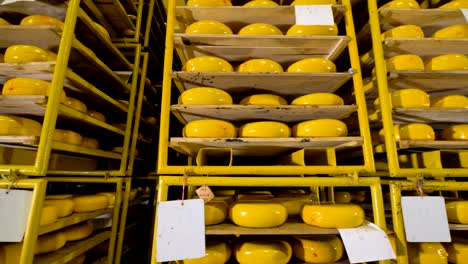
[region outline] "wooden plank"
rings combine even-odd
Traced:
[[[8,48],[9,46],[16,45],[26,44],[33,45],[40,47],[47,50],[51,50],[58,49],[60,42],[61,37],[60,34],[61,30],[55,26],[28,26],[8,25],[0,26],[0,36],[9,36],[0,38],[0,48]]]
[[[468,225],[460,224],[449,224],[450,230],[464,231],[468,231]]]
[[[468,94],[468,82],[466,81],[468,78],[468,71],[389,71],[389,86],[394,89],[399,89],[412,88],[416,87],[433,94],[432,95],[456,94],[462,94],[464,95]]]
[[[0,114],[5,115],[30,115],[43,116],[45,113],[45,105],[47,104],[47,100],[46,96],[0,96]]]
[[[262,58],[271,59],[281,64],[288,63],[292,63],[306,58],[315,57],[322,57],[332,60],[336,59],[345,48],[350,41],[349,37],[343,36],[314,36],[308,37],[286,36],[253,36],[231,35],[215,35],[175,34],[175,42],[178,47],[182,49],[186,60],[199,56],[208,55],[220,57],[230,61],[245,61],[254,58]]]
[[[431,36],[436,31],[445,27],[457,24],[465,24],[466,20],[461,10],[457,9],[413,9],[391,8],[383,8],[380,12],[380,21],[384,30],[397,26],[408,24],[409,25],[417,25],[423,28],[426,36]]]
[[[40,235],[48,233],[57,230],[79,223],[83,222],[108,213],[112,213],[113,209],[112,208],[108,208],[106,209],[105,209],[93,212],[83,213],[74,213],[71,215],[66,217],[60,218],[55,222],[44,226],[40,226],[38,235]]]
[[[420,39],[408,38],[387,38],[383,41],[383,45],[385,52],[385,56],[390,57],[403,54],[415,54],[420,56],[424,58],[433,57],[445,54],[468,54],[468,39],[447,39],[425,38]]]
[[[205,233],[208,235],[312,235],[335,234],[339,234],[337,229],[329,228],[321,228],[305,224],[296,219],[289,219],[286,223],[280,226],[272,228],[249,228],[238,226],[234,224],[229,222],[205,227]]]
[[[437,140],[433,141],[415,140],[400,140],[399,145],[400,149],[419,148],[440,149],[468,149],[468,141],[451,141]]]
[[[350,72],[334,73],[213,73],[209,72],[205,73],[197,72],[175,72],[174,76],[184,83],[185,89],[201,86],[215,87],[226,91],[230,93],[251,92],[257,91],[270,92],[280,95],[298,96],[312,93],[327,92],[331,93],[335,91],[347,81],[355,74],[351,71]]]
[[[73,242],[69,242],[61,249],[57,251],[42,255],[38,255],[34,257],[34,263],[43,264],[56,264],[67,263],[75,258],[91,249],[110,238],[111,232],[109,231],[104,231],[93,235],[85,239]]]
[[[394,110],[393,117],[395,121],[407,122],[426,123],[468,123],[468,108],[395,108]]]
[[[5,136],[6,135],[0,135],[0,143],[5,144],[16,144],[32,146],[37,146],[39,143],[39,137],[37,136],[13,136],[9,135]]]
[[[121,3],[117,0],[102,0],[98,1],[94,1],[95,5],[98,7],[101,12],[111,24],[115,31],[118,35],[122,35],[126,34],[126,31],[132,31],[134,35],[135,26],[129,17],[127,13]]]
[[[73,153],[86,155],[111,159],[121,159],[122,155],[119,153],[97,149],[86,148],[79,146],[66,143],[57,141],[53,141],[52,145],[52,149],[55,150],[64,151]]]
[[[181,115],[186,122],[207,118],[220,119],[231,121],[260,120],[269,120],[289,123],[317,119],[329,118],[330,119],[340,119],[347,116],[358,109],[353,105],[326,106],[308,105],[295,105],[273,106],[238,105],[174,105],[170,108]]]
[[[184,154],[195,157],[201,148],[231,148],[234,155],[243,156],[272,156],[284,154],[297,150],[307,148],[313,148],[322,149],[329,148],[342,149],[356,147],[362,145],[363,141],[361,137],[332,137],[328,138],[171,138],[170,143],[170,147]]]
[[[63,1],[51,1],[31,0],[23,1],[19,1],[15,1],[7,4],[3,3],[0,7],[0,16],[7,12],[12,12],[22,14],[26,16],[36,14],[41,14],[53,17],[64,22],[67,8]]]
[[[266,23],[274,25],[284,32],[286,32],[291,26],[295,24],[295,6],[261,7],[245,7],[241,6],[219,7],[196,7],[178,6],[176,9],[176,19],[184,24],[185,27],[199,20],[215,20],[225,24],[231,28],[234,32],[238,32],[243,27],[253,23]],[[335,22],[338,23],[344,15],[345,9],[344,5],[334,5],[333,7]]]

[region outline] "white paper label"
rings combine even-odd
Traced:
[[[350,263],[358,263],[391,259],[395,259],[396,255],[393,251],[391,244],[385,232],[377,226],[369,221],[365,221],[363,225],[359,227],[353,228],[338,229],[344,244]]]
[[[201,199],[185,200],[183,206],[181,200],[175,201],[160,202],[157,209],[157,244],[156,261],[161,262],[205,257],[205,234],[204,211],[204,201]]]
[[[451,238],[450,233],[444,198],[442,197],[414,196],[401,197],[401,203],[405,228],[406,238],[408,242],[451,242]]]
[[[294,24],[301,25],[334,25],[334,17],[332,7],[331,5],[295,5],[295,13],[296,23]]]
[[[21,242],[23,239],[30,211],[32,200],[32,191],[10,189],[12,190],[0,189],[0,242]]]
[[[468,22],[468,9],[460,9],[464,16],[466,21]]]

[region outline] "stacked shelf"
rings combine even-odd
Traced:
[[[172,67],[173,57],[167,56],[165,62],[161,123],[160,144],[158,158],[158,174],[183,174],[185,170],[190,170],[197,174],[260,174],[265,175],[280,174],[345,174],[360,171],[373,172],[372,158],[365,106],[359,105],[363,102],[362,81],[359,73],[359,65],[351,58],[351,63],[340,65],[337,72],[289,72],[269,73],[247,72],[191,72]],[[173,44],[166,49],[175,49],[183,65],[190,59],[208,55],[221,58],[235,65],[253,58],[270,59],[285,67],[303,59],[317,57],[339,62],[345,57],[351,56],[355,47],[353,40],[354,32],[340,32],[339,36],[231,35],[199,34],[174,33],[173,24],[177,24],[183,32],[193,22],[204,20],[214,20],[225,24],[234,32],[249,24],[256,23],[267,23],[285,31],[295,23],[295,10],[293,6],[259,7],[226,6],[209,7],[178,6],[168,10],[168,28],[167,37]],[[196,138],[180,137],[180,124],[185,125],[193,120],[219,119],[231,122],[238,126],[249,122],[266,120],[282,122],[290,126],[304,121],[320,119],[337,119],[349,124],[350,131],[349,136],[324,138]],[[331,93],[346,94],[348,97],[344,105],[287,105],[269,106],[232,104],[228,105],[203,105],[173,104],[171,98],[176,92],[182,93],[196,87],[214,87],[230,94],[235,100],[243,96],[262,93],[269,93],[281,96],[289,101],[295,98],[312,93]],[[313,164],[306,161],[304,165],[288,164],[279,167],[274,163],[265,162],[266,158],[273,161],[285,159],[299,151],[322,153],[330,151],[330,159],[320,164]],[[205,164],[200,163],[184,166],[182,160],[173,165],[168,162],[169,157],[177,155],[173,150],[197,161],[206,160]],[[338,24],[349,18],[344,4],[331,6],[335,21]],[[215,157],[203,156],[213,148],[225,151],[230,160],[216,165],[214,161]],[[362,160],[350,161],[340,158],[345,153],[359,151],[364,154]],[[169,126],[171,117],[168,108],[181,123]],[[242,161],[253,157],[247,165]],[[177,89],[172,88],[172,79]]]
[[[437,31],[449,26],[466,23],[463,13],[459,10],[453,9],[417,9],[381,8],[376,17],[372,16],[368,25],[364,26],[359,35],[364,43],[371,40],[365,37],[372,33],[374,48],[369,52],[374,54],[363,60],[363,68],[368,69],[369,75],[369,83],[366,96],[370,103],[378,97],[382,102],[380,109],[376,108],[372,118],[375,122],[370,125],[378,129],[383,127],[385,136],[385,142],[379,142],[375,152],[385,153],[389,164],[379,167],[384,170],[389,170],[391,176],[411,176],[418,174],[437,177],[442,176],[464,176],[467,171],[465,166],[461,164],[451,164],[442,156],[463,156],[468,146],[464,140],[443,140],[437,134],[434,140],[416,140],[406,139],[395,142],[391,133],[394,124],[403,124],[418,123],[430,125],[437,133],[451,125],[467,123],[468,108],[413,108],[391,107],[389,97],[383,95],[396,91],[411,88],[417,88],[427,93],[431,98],[450,95],[467,95],[467,89],[466,79],[468,72],[464,70],[385,70],[385,59],[404,54],[412,54],[417,55],[425,61],[437,56],[448,54],[468,54],[466,46],[468,40],[463,38],[438,38],[430,37]],[[408,38],[388,37],[380,41],[376,40],[380,33],[403,25],[415,25],[420,27],[424,33],[425,38]],[[420,155],[413,152],[426,151],[433,152],[440,156],[436,166],[427,165],[423,162],[416,165],[404,164],[401,160],[402,155]],[[370,69],[375,67],[371,77]]]

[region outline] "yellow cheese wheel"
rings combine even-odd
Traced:
[[[308,73],[332,73],[336,72],[336,68],[335,64],[331,61],[323,58],[307,58],[309,59],[304,59],[297,62],[288,67],[287,72]]]
[[[233,203],[235,199],[234,198],[233,196],[215,196],[212,201],[222,201],[226,202],[229,205]]]
[[[14,45],[7,48],[4,55],[4,61],[7,63],[19,63],[40,62],[48,62],[49,55],[47,51],[39,47],[30,45]]]
[[[319,119],[317,120],[313,120],[302,122],[294,126],[292,130],[293,137],[346,137],[348,132],[346,124],[341,121],[332,119]]]
[[[206,253],[204,257],[195,259],[188,259],[181,261],[175,262],[178,264],[224,264],[230,259],[232,251],[230,246],[226,242],[210,241],[206,241]]]
[[[232,138],[237,136],[237,131],[234,125],[228,122],[220,120],[196,120],[188,123],[183,129],[183,137],[210,138]]]
[[[73,194],[59,194],[55,195],[46,195],[45,199],[47,200],[51,199],[52,200],[65,199],[69,199],[73,197]]]
[[[48,57],[47,56],[47,61],[56,61],[57,59],[57,54],[53,52],[46,50]]]
[[[2,91],[2,95],[13,96],[40,95],[50,95],[50,87],[51,83],[46,81],[30,78],[19,77],[17,78],[9,79],[4,85]],[[65,103],[66,97],[66,93],[62,90],[60,93],[60,101]]]
[[[217,57],[209,56],[201,56],[188,60],[183,68],[184,71],[191,72],[233,72],[234,70],[231,64],[225,60]]]
[[[268,59],[251,59],[239,65],[237,72],[256,72],[275,73],[279,73],[284,71],[281,65],[278,63],[272,60]]]
[[[425,124],[405,124],[399,126],[399,135],[401,140],[435,140],[435,133],[433,129],[429,125]]]
[[[115,204],[115,200],[116,196],[115,192],[99,192],[101,193],[97,193],[97,195],[102,195],[107,197],[109,201],[108,207],[109,205],[109,207],[113,207]]]
[[[468,99],[466,96],[462,95],[448,95],[446,96],[432,97],[430,101],[431,103],[431,107],[434,108],[464,108],[468,107]]]
[[[100,121],[105,123],[106,122],[106,118],[104,114],[101,113],[96,111],[89,110],[88,109],[87,114],[90,116]]]
[[[104,38],[110,42],[112,42],[109,32],[101,25],[95,22],[93,22],[93,23],[102,34]]]
[[[99,141],[97,139],[88,137],[83,137],[82,140],[81,147],[95,149],[99,149]]]
[[[441,243],[429,243],[408,243],[408,255],[409,263],[420,264],[448,264],[448,258],[447,260],[448,255]]]
[[[353,191],[351,192],[351,196],[352,202],[359,203],[361,203],[365,201],[366,199],[366,193],[368,193],[364,190],[359,190],[361,191]]]
[[[282,31],[275,26],[271,25],[272,24],[260,23],[256,23],[245,26],[238,33],[238,35],[283,35]]]
[[[65,102],[64,104],[70,107],[71,108],[83,113],[86,113],[87,111],[87,106],[82,102],[76,99],[70,97],[66,97]]]
[[[466,24],[461,24],[457,25],[453,25],[439,30],[432,35],[433,38],[468,38],[468,25]]]
[[[412,25],[403,25],[391,29],[386,31],[381,35],[382,39],[389,38],[424,38],[424,33],[420,26]]]
[[[233,103],[232,97],[226,92],[220,89],[208,87],[197,87],[184,91],[179,98],[179,104],[194,105],[232,105]]]
[[[292,256],[292,249],[289,243],[285,241],[279,240],[270,239],[268,240],[256,240],[241,242],[237,243],[234,250],[235,257],[237,261],[241,264],[287,264],[290,260]]]
[[[42,207],[40,221],[40,226],[42,226],[54,223],[58,219],[59,215],[59,211],[60,211],[58,207],[54,205],[48,205],[46,204]]]
[[[430,97],[427,93],[422,90],[413,88],[398,90],[391,93],[391,99],[392,107],[401,108],[426,108],[430,107]],[[374,102],[374,107],[379,109],[380,105],[380,100],[378,97]]]
[[[279,5],[275,2],[268,0],[254,0],[249,2],[243,5],[246,7],[272,7],[277,6]]]
[[[351,193],[344,191],[340,191],[338,192],[334,192],[334,198],[336,203],[341,204],[346,204],[351,202],[352,198]]]
[[[265,228],[274,227],[281,225],[286,221],[288,216],[286,208],[282,204],[274,202],[260,201],[240,201],[231,205],[229,212],[229,216],[232,221],[237,225],[245,227],[261,228]]]
[[[109,199],[105,196],[99,195],[86,195],[82,196],[74,197],[73,200],[75,204],[74,212],[80,213],[87,212],[91,212],[96,211],[107,208],[109,203]]]
[[[239,104],[244,105],[288,105],[287,101],[283,98],[279,96],[272,94],[258,94],[254,95],[248,96],[242,99]]]
[[[36,136],[40,136],[42,128],[42,125],[38,122],[34,120],[29,119],[20,117],[0,115],[0,135],[21,135]]]
[[[186,5],[188,6],[192,6],[196,7],[201,6],[232,6],[232,4],[230,0],[188,0]]]
[[[464,224],[468,224],[468,201],[452,201],[454,202],[450,202],[446,203],[446,209],[449,222],[453,223]]]
[[[289,28],[286,34],[286,35],[291,36],[337,36],[338,34],[338,28],[335,23],[335,25],[294,25]]]
[[[70,199],[47,199],[44,201],[44,205],[47,205],[56,207],[58,212],[58,217],[65,217],[70,215],[73,213],[74,205],[73,201]]]
[[[297,98],[292,101],[291,105],[343,105],[344,103],[343,99],[337,95],[330,93],[311,93],[313,94],[308,94]]]
[[[406,54],[402,55],[398,55],[390,58],[386,60],[386,65],[387,71],[413,70],[424,70],[424,63],[422,59],[418,55],[410,54]]]
[[[81,254],[83,255],[80,255],[69,262],[66,263],[68,264],[82,264],[84,263],[86,259],[86,255],[85,254]]]
[[[426,70],[441,71],[464,70],[468,70],[468,57],[463,54],[447,54],[445,55],[438,56],[432,58],[426,62],[425,67]]]
[[[61,249],[66,243],[66,237],[63,232],[59,231],[39,236],[36,243],[35,250],[34,254],[41,254],[48,253]]]
[[[132,189],[130,190],[129,201],[132,201],[136,199],[138,192],[138,190],[136,189]]]
[[[30,26],[47,25],[51,25],[56,26],[61,29],[63,30],[65,24],[61,21],[52,17],[44,15],[32,15],[24,18],[20,23],[20,25],[25,26]]]
[[[468,241],[465,239],[453,238],[452,236],[452,243],[444,243],[444,247],[446,250],[448,254],[448,259],[449,263],[466,264],[468,263]]]
[[[213,34],[228,35],[232,35],[233,33],[231,29],[229,27],[222,23],[217,21],[211,20],[200,20],[188,26],[185,31],[186,34]]]
[[[419,9],[420,7],[417,1],[411,0],[393,0],[395,1],[391,1],[381,7],[382,8],[408,8]]]
[[[245,124],[240,127],[239,132],[239,137],[252,138],[285,138],[290,137],[291,133],[290,129],[287,125],[280,122],[266,121],[261,121],[255,122]]]
[[[341,240],[336,236],[333,235],[329,236],[303,236],[295,237],[293,245],[293,251],[295,256],[301,260],[308,263],[331,263],[336,262],[342,258],[344,249]]]
[[[455,0],[450,2],[449,2],[439,7],[439,8],[448,9],[463,9],[468,8],[468,2],[464,0]]]
[[[66,238],[66,241],[72,241],[84,239],[92,234],[94,226],[93,223],[89,222],[84,222],[86,223],[83,223],[68,227],[62,230]]]
[[[359,226],[363,224],[365,218],[364,211],[360,206],[352,204],[329,204],[325,205],[305,205],[302,211],[301,216],[304,222],[307,224],[324,228],[350,228]]]
[[[315,200],[311,197],[307,195],[298,195],[296,196],[283,196],[272,198],[271,201],[277,202],[281,204],[286,208],[288,216],[296,216],[300,215],[301,212],[304,205],[307,204],[313,203]]]
[[[442,139],[449,140],[468,140],[468,124],[461,124],[459,125],[454,125],[450,126],[442,131],[441,135]]]
[[[330,4],[331,5],[335,5],[337,4],[336,0],[296,0],[291,3],[292,6],[297,5],[326,5]]]
[[[62,142],[74,145],[81,145],[82,141],[82,136],[79,134],[75,132],[68,130],[59,129],[55,129],[54,133],[53,140]]]
[[[23,243],[0,243],[0,264],[20,263],[20,259],[22,250]]]
[[[255,200],[266,200],[270,199],[274,197],[272,194],[262,194],[250,193],[246,193],[244,194],[239,194],[236,196],[236,200],[240,201],[241,200],[248,200],[246,201]]]
[[[215,225],[224,222],[227,216],[229,204],[223,201],[213,201],[213,200],[205,204],[205,209],[204,213],[205,221],[205,225]]]
[[[9,22],[2,18],[0,18],[0,26],[11,25]]]

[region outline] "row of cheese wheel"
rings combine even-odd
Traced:
[[[228,62],[222,58],[211,56],[199,56],[191,59],[187,61],[183,68],[183,71],[190,72],[234,72],[233,66]],[[336,65],[330,60],[323,58],[307,58],[294,63],[287,68],[286,72],[295,73],[332,73],[336,72]],[[279,63],[269,59],[251,59],[239,65],[236,70],[238,72],[269,73],[281,73],[285,71]]]
[[[295,125],[291,128],[284,123],[272,121],[262,121],[246,123],[238,129],[231,123],[226,121],[213,119],[208,119],[204,120],[198,120],[192,121],[185,125],[182,132],[183,137],[194,138],[233,138],[237,137],[244,138],[278,138],[299,137],[347,137],[348,131],[346,124],[340,120],[330,119],[321,119],[305,121]]]
[[[207,240],[206,253],[204,257],[196,259],[188,259],[181,261],[172,262],[171,264],[223,264],[229,261],[233,254],[238,263],[243,264],[285,264],[289,262],[293,256],[307,263],[331,263],[336,262],[342,258],[344,253],[344,249],[343,244],[340,238],[334,235],[323,235],[319,236],[299,236],[270,239],[260,238],[241,238],[233,242],[233,247],[226,241]]]
[[[387,3],[380,8],[410,8],[417,9],[421,8],[419,3],[417,1],[413,0],[394,0]],[[446,9],[453,9],[468,8],[468,1],[464,0],[454,0],[440,6],[439,8]]]
[[[468,124],[451,125],[441,131],[437,136],[433,128],[427,124],[417,123],[410,123],[408,124],[400,124],[394,125],[393,130],[394,139],[397,143],[402,140],[426,140],[431,141],[437,139],[451,141],[468,140]],[[374,144],[382,144],[385,142],[384,129],[381,129],[378,133],[378,135],[373,134],[373,140]]]
[[[449,71],[464,70],[468,70],[468,57],[463,54],[446,54],[430,58],[425,63],[420,56],[412,54],[403,54],[394,56],[386,60],[386,71],[403,71],[407,70],[422,71],[424,70],[429,71]],[[371,75],[375,76],[375,68]]]
[[[416,25],[403,25],[391,29],[386,31],[387,32],[382,33],[382,41],[386,38],[424,38],[425,34],[422,28]],[[432,38],[468,38],[468,24],[458,24],[443,28],[437,31],[430,36]]]
[[[230,94],[220,89],[208,87],[196,87],[185,91],[179,96],[178,103],[186,105],[233,105],[233,100]],[[343,105],[344,103],[343,99],[337,95],[330,93],[313,93],[295,98],[291,103],[291,105]],[[239,103],[241,105],[288,105],[287,100],[280,96],[272,94],[255,94],[243,98]]]
[[[186,4],[187,6],[198,7],[229,6],[233,6],[231,0],[188,0]],[[290,4],[291,6],[298,5],[318,5],[337,4],[337,0],[295,0]],[[273,1],[267,0],[253,0],[243,5],[249,7],[266,7],[279,6],[279,4]]]
[[[38,14],[34,15],[31,15],[26,17],[22,19],[19,25],[24,26],[38,26],[45,25],[56,26],[61,29],[63,30],[64,26],[63,22],[55,18],[49,16]],[[93,22],[94,26],[99,30],[108,41],[112,41],[108,32],[104,27],[99,24],[95,22]],[[11,23],[6,20],[2,18],[0,18],[0,26],[4,26],[11,25]]]
[[[336,24],[333,25],[293,25],[287,30],[286,35],[289,36],[338,36],[338,28]],[[226,25],[220,22],[212,20],[200,20],[189,25],[184,32],[187,34],[210,34],[233,35],[233,31]],[[268,35],[283,35],[282,31],[274,25],[265,23],[254,23],[241,28],[237,34],[238,35],[263,36]]]
[[[397,90],[390,93],[391,103],[392,108],[459,108],[468,108],[468,97],[461,95],[451,95],[432,97],[427,93],[421,89],[412,88]],[[374,102],[374,109],[378,110],[380,106],[380,100],[378,97]]]

